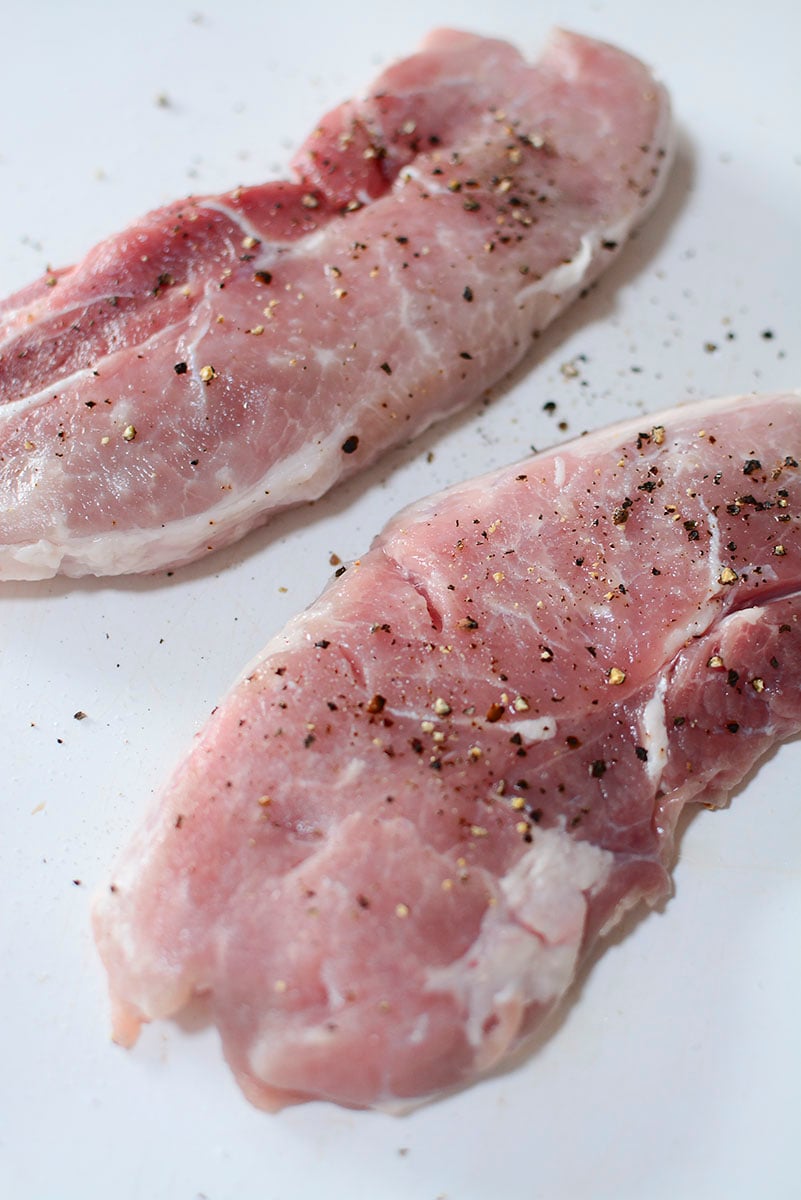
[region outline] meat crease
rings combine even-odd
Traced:
[[[567,992],[587,951],[633,906],[668,895],[677,819],[686,803],[718,807],[770,747],[801,730],[801,393],[718,399],[612,427],[416,503],[392,520],[368,551],[266,647],[219,706],[113,872],[95,907],[96,940],[109,977],[116,1038],[130,1045],[141,1023],[175,1014],[197,994],[206,995],[234,1076],[253,1103],[269,1108],[310,1097],[390,1110],[470,1082],[515,1053]]]
[[[565,31],[552,34],[538,63],[530,64],[505,42],[452,31],[437,31],[414,56],[389,67],[363,96],[326,115],[294,158],[291,179],[182,201],[157,211],[94,248],[77,267],[50,274],[0,305],[0,579],[153,571],[205,557],[290,505],[313,500],[393,446],[475,398],[521,360],[539,332],[608,265],[660,194],[669,162],[670,125],[666,93],[641,63],[613,47]]]

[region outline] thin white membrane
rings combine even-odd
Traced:
[[[648,755],[645,765],[649,778],[657,785],[667,761],[668,741],[665,714],[665,698],[667,687],[667,675],[663,672],[656,682],[652,696],[644,705],[640,720],[641,742]]]
[[[226,217],[236,229],[238,229],[243,239],[248,238],[253,239],[254,249],[258,246],[259,252],[253,263],[254,269],[259,269],[262,264],[261,259],[272,261],[273,256],[264,253],[262,249],[262,233],[257,227],[253,225],[241,211],[235,211],[220,200],[204,199],[199,211],[206,210],[215,211]],[[275,247],[275,242],[270,244]]]
[[[54,394],[54,389],[58,390],[91,379],[93,375],[92,368],[81,368],[63,377],[55,378],[45,387],[15,400],[10,400],[0,407],[0,422],[11,422],[17,419],[25,412],[51,400]]]

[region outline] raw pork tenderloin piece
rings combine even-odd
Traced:
[[[293,161],[294,179],[177,202],[97,246],[78,267],[48,276],[0,306],[0,579],[147,571],[188,562],[237,539],[279,509],[314,499],[397,443],[478,396],[523,357],[538,332],[602,271],[660,193],[668,161],[669,121],[667,96],[642,64],[615,48],[561,31],[552,36],[539,63],[530,65],[506,42],[442,30],[429,36],[419,53],[385,70],[363,98],[325,116]]]
[[[314,605],[274,638],[216,711],[96,902],[96,937],[110,980],[115,1038],[130,1045],[141,1022],[177,1013],[195,993],[206,993],[231,1066],[249,1099],[268,1108],[314,1096],[350,1105],[392,1107],[472,1080],[507,1057],[565,994],[586,951],[633,905],[666,897],[677,817],[687,802],[717,807],[770,746],[801,729],[801,393],[714,401],[613,427],[427,499],[403,511]]]

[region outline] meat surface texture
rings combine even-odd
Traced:
[[[268,1108],[308,1097],[389,1109],[470,1081],[509,1057],[564,995],[589,948],[632,906],[668,895],[677,817],[688,802],[718,807],[769,747],[801,730],[801,393],[710,401],[610,428],[430,498],[398,514],[368,551],[265,648],[211,718],[95,903],[96,938],[110,981],[116,1039],[130,1045],[142,1022],[176,1013],[197,993],[206,993],[232,1069],[249,1099]]]
[[[78,267],[49,275],[0,305],[0,579],[134,572],[179,565],[232,542],[282,508],[319,497],[339,480],[480,394],[523,357],[537,333],[601,272],[659,194],[668,165],[669,120],[666,94],[641,63],[613,47],[562,31],[552,35],[539,62],[531,66],[505,42],[451,31],[430,34],[419,53],[386,69],[364,96],[327,114],[293,160],[293,179],[183,201],[155,212],[95,248]]]

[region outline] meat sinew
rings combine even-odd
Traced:
[[[505,1059],[564,994],[589,947],[633,905],[667,895],[676,819],[687,802],[716,807],[769,747],[801,729],[801,393],[713,401],[613,427],[425,500],[396,516],[367,553],[270,643],[211,719],[96,903],[96,936],[109,975],[117,1040],[133,1043],[141,1022],[175,1013],[196,993],[207,993],[229,1062],[248,1097],[265,1108],[315,1096],[359,1106],[392,1106],[468,1081]]]
[[[640,62],[609,46],[561,31],[552,36],[539,63],[530,65],[508,43],[444,30],[430,35],[419,53],[385,70],[363,99],[345,104],[325,117],[293,161],[294,180],[183,201],[156,212],[95,248],[78,267],[46,277],[0,307],[0,579],[145,571],[193,560],[240,537],[280,508],[319,497],[338,480],[476,396],[520,360],[538,332],[598,275],[658,195],[666,173],[669,117],[666,94]]]

